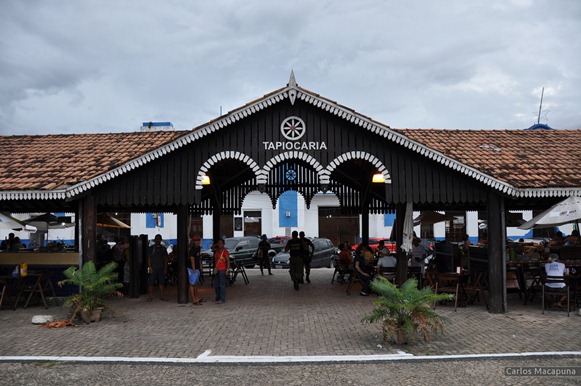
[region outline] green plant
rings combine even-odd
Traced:
[[[371,288],[381,296],[373,302],[375,306],[372,312],[362,318],[362,322],[367,323],[382,322],[383,341],[393,340],[398,345],[417,342],[420,336],[425,343],[430,341],[432,333],[443,330],[446,319],[435,312],[432,306],[435,302],[454,299],[454,295],[446,294],[434,294],[430,288],[417,289],[417,280],[409,279],[399,288],[380,275],[371,284]]]
[[[67,284],[71,284],[80,286],[80,293],[71,295],[65,301],[64,306],[71,307],[72,315],[71,320],[75,319],[79,313],[86,312],[91,312],[99,307],[105,307],[107,298],[113,296],[121,294],[117,290],[123,286],[122,284],[117,282],[118,273],[114,271],[117,267],[116,262],[111,262],[97,270],[92,260],[84,263],[81,269],[76,269],[73,265],[62,272],[67,279],[57,282],[60,286]]]

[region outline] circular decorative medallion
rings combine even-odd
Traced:
[[[286,171],[285,175],[286,179],[290,181],[294,181],[296,179],[297,175],[296,171],[291,169],[290,169]]]
[[[300,117],[292,116],[287,118],[282,122],[281,127],[281,133],[286,139],[295,141],[303,137],[306,132],[306,126],[304,122]]]

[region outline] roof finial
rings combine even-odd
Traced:
[[[297,86],[296,79],[295,80],[294,70],[291,70],[290,78],[289,81],[288,86],[293,88]]]
[[[289,81],[288,86],[290,89],[288,93],[289,93],[289,99],[291,103],[291,105],[295,105],[294,104],[297,94],[296,86],[297,87],[295,76],[294,74],[294,70],[291,70],[291,73]]]

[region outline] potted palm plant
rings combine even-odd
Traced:
[[[371,288],[381,296],[373,302],[376,307],[361,320],[365,323],[381,322],[382,326],[383,341],[392,341],[399,345],[418,342],[418,338],[422,338],[424,342],[429,342],[433,333],[443,330],[446,319],[436,313],[432,306],[435,302],[453,299],[455,295],[445,294],[434,294],[430,288],[417,289],[417,280],[409,279],[399,288],[380,275],[371,284]]]
[[[101,312],[106,305],[107,298],[111,296],[123,296],[118,290],[123,285],[117,282],[117,278],[118,274],[115,270],[117,266],[116,262],[111,262],[97,270],[93,262],[88,260],[79,270],[72,266],[62,272],[66,278],[58,283],[61,286],[65,284],[71,284],[80,286],[80,292],[69,296],[65,301],[64,306],[70,307],[72,312],[71,321],[76,319],[79,314],[86,323],[99,320]]]

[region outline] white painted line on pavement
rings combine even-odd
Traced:
[[[210,356],[211,350],[207,350],[195,358],[131,357],[119,357],[97,356],[93,357],[75,356],[0,356],[0,362],[13,361],[21,362],[42,361],[83,362],[91,363],[96,362],[135,363],[165,363],[169,364],[188,363],[294,363],[317,362],[355,362],[413,360],[423,361],[434,360],[452,360],[516,358],[556,356],[581,356],[581,351],[549,352],[535,352],[513,353],[453,355],[416,356],[400,351],[396,354],[374,355],[340,355],[318,356]]]

